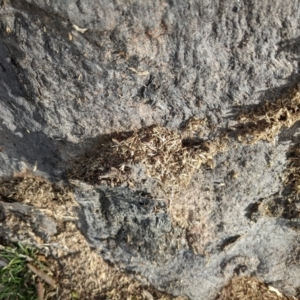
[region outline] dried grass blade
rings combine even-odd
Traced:
[[[39,280],[37,283],[36,287],[38,300],[44,300],[44,296],[45,290],[43,283]]]
[[[27,267],[34,273],[38,276],[43,280],[53,287],[56,287],[56,283],[54,279],[50,276],[48,275],[43,271],[37,268],[33,265],[29,263],[27,263]]]

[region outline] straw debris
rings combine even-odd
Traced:
[[[88,157],[81,158],[75,165],[69,173],[70,179],[78,179],[93,184],[100,184],[105,181],[114,186],[127,182],[131,188],[134,184],[130,178],[130,172],[133,165],[137,164],[141,164],[145,166],[147,175],[157,180],[166,191],[174,191],[187,186],[194,172],[199,169],[202,164],[207,164],[213,167],[213,158],[216,153],[224,150],[226,146],[225,139],[210,142],[192,138],[198,127],[203,125],[204,121],[193,118],[187,124],[185,129],[182,133],[176,130],[172,131],[166,128],[158,126],[153,126],[130,132],[114,135],[101,144],[98,150]]]
[[[289,154],[287,167],[285,172],[284,175],[284,184],[287,185],[291,185],[291,186],[295,192],[299,193],[300,191],[300,144],[295,144],[297,145],[293,146]]]
[[[30,175],[22,175],[22,174],[0,183],[0,195],[4,200],[9,201],[14,201],[21,202],[43,209],[50,209],[57,204],[61,204],[67,202],[71,202],[75,203],[74,197],[71,188],[67,187],[62,184],[58,184],[52,183],[42,178]]]
[[[231,280],[228,285],[224,287],[216,299],[217,300],[233,300],[231,299],[240,300],[251,300],[255,299],[274,300],[292,300],[297,298],[284,296],[276,288],[269,286],[263,282],[255,278],[251,277],[236,277]]]
[[[283,127],[289,128],[290,127],[300,120],[300,86],[296,87],[285,98],[279,99],[275,102],[267,102],[262,105],[257,106],[256,108],[249,112],[241,114],[238,119],[239,124],[242,125],[239,131],[238,136],[239,141],[249,144],[252,144],[260,140],[264,140],[270,142],[274,142],[274,138]]]

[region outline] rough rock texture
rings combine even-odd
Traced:
[[[104,258],[116,264],[126,271],[136,273],[146,278],[158,288],[177,295],[184,294],[191,299],[213,299],[218,291],[232,275],[255,275],[283,289],[288,293],[295,294],[294,286],[299,284],[297,277],[300,270],[299,261],[299,221],[290,222],[284,219],[268,219],[262,218],[254,225],[246,221],[245,215],[236,219],[226,211],[213,219],[217,222],[223,222],[223,226],[228,228],[218,231],[214,244],[210,244],[208,248],[210,252],[205,255],[196,255],[188,246],[181,228],[172,225],[171,221],[166,212],[163,204],[125,188],[87,188],[78,189],[77,196],[83,210],[80,214],[79,228],[83,231],[91,244],[99,249]]]
[[[0,176],[4,177],[28,169],[53,180],[65,178],[71,160],[96,143],[100,135],[131,130],[155,124],[178,129],[189,117],[206,118],[209,125],[200,137],[213,140],[222,130],[234,130],[239,113],[267,100],[274,101],[299,81],[299,3],[295,1],[189,1],[123,1],[3,0],[0,10],[0,148]],[[174,294],[184,294],[193,299],[213,299],[221,287],[237,274],[256,276],[289,294],[296,295],[300,287],[300,243],[298,214],[286,213],[291,191],[283,185],[282,175],[287,165],[287,153],[292,143],[299,142],[297,122],[292,128],[282,130],[272,145],[262,140],[252,145],[245,145],[230,137],[227,151],[215,156],[215,168],[211,170],[204,166],[195,174],[190,187],[179,195],[166,197],[168,206],[154,216],[150,210],[159,203],[157,199],[147,199],[148,207],[140,207],[138,196],[127,187],[113,189],[102,187],[90,188],[91,192],[77,191],[86,225],[80,227],[95,246],[105,252],[105,257],[121,267],[144,277],[157,287]],[[279,207],[279,213],[265,213],[264,204],[268,207]],[[89,211],[96,204],[106,209],[99,214]],[[166,251],[166,259],[156,253],[160,245]],[[297,212],[297,196],[292,201]],[[114,240],[114,247],[105,241]],[[186,229],[186,236],[182,236],[181,231]],[[123,217],[128,216],[128,225]],[[166,237],[171,239],[167,246]],[[170,238],[170,232],[177,233]],[[172,248],[179,244],[179,249]]]
[[[0,234],[0,238],[9,241],[17,241],[24,240],[24,238],[31,234],[34,234],[39,237],[45,241],[47,241],[49,236],[51,236],[57,233],[56,227],[56,223],[52,219],[47,216],[43,214],[43,212],[28,205],[19,203],[7,203],[0,201],[0,219],[1,225]]]
[[[103,253],[105,258],[112,261],[124,262],[124,267],[133,271],[138,271],[139,267],[135,266],[143,261],[146,269],[152,268],[152,264],[164,265],[168,260],[172,259],[177,252],[182,249],[187,250],[188,248],[182,235],[182,229],[178,228],[172,226],[169,216],[165,211],[165,203],[156,201],[138,192],[134,192],[124,188],[99,188],[84,192],[80,191],[77,197],[83,209],[83,215],[81,219],[81,230],[86,232],[93,245],[97,246]],[[131,264],[127,266],[126,262]]]

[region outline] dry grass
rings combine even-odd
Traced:
[[[216,299],[217,300],[297,300],[293,297],[288,297],[283,295],[276,289],[255,278],[251,277],[237,277],[232,279],[228,285],[224,287]]]
[[[58,295],[63,299],[72,299],[76,296],[79,299],[110,299],[114,300],[125,299],[146,299],[144,293],[150,293],[155,299],[168,300],[174,299],[181,300],[186,299],[182,297],[175,298],[159,292],[150,286],[145,286],[136,280],[121,272],[116,268],[108,265],[97,252],[91,249],[85,239],[81,234],[73,223],[68,222],[65,225],[64,231],[50,242],[61,244],[65,248],[56,249],[55,254],[55,258],[51,257],[49,258],[58,277],[59,287],[56,295],[52,296],[54,300]]]
[[[300,144],[296,144],[296,145],[292,147],[289,154],[287,167],[283,177],[285,177],[284,182],[287,185],[291,185],[294,191],[298,193],[300,192]]]
[[[203,125],[204,120],[198,120],[192,117],[187,124],[184,132],[172,131],[166,128],[158,126],[154,126],[143,128],[138,131],[116,134],[101,140],[99,148],[87,157],[81,157],[79,161],[69,173],[70,178],[77,179],[93,184],[99,184],[108,181],[113,186],[127,182],[130,187],[134,187],[134,183],[130,177],[130,171],[133,164],[140,164],[144,165],[148,176],[158,180],[165,191],[178,191],[180,187],[186,187],[195,171],[199,169],[202,164],[207,164],[213,167],[213,156],[226,148],[225,138],[213,142],[203,141],[191,137],[199,127]]]
[[[60,222],[64,220],[71,220],[75,216],[71,208],[78,205],[74,198],[74,196],[71,188],[63,185],[62,183],[58,184],[51,183],[43,178],[32,176],[30,174],[24,173],[25,174],[20,174],[6,181],[0,183],[0,201],[1,197],[6,201],[16,201],[31,205],[42,210],[47,215],[53,218],[57,221]],[[11,219],[12,223],[16,217],[12,215]],[[24,223],[24,221],[20,219],[19,223]]]
[[[44,209],[51,208],[51,205],[55,203],[57,204],[61,204],[69,201],[74,202],[73,194],[71,189],[67,187],[62,184],[57,184],[51,183],[43,178],[41,178],[25,174],[20,174],[8,180],[0,183],[0,195],[4,197],[8,200],[12,199],[11,200],[30,204],[35,207]]]
[[[299,87],[293,89],[285,98],[277,100],[276,102],[267,102],[262,105],[259,105],[254,109],[249,112],[241,114],[238,118],[239,123],[242,125],[242,129],[238,132],[238,137],[240,141],[250,144],[252,144],[260,140],[264,140],[270,142],[274,142],[274,138],[282,128],[286,127],[286,128],[290,127],[300,120],[300,92]]]

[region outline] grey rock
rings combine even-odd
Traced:
[[[189,247],[182,230],[172,224],[163,204],[148,197],[141,195],[141,193],[124,188],[91,187],[90,189],[78,190],[76,195],[81,206],[79,227],[92,245],[98,249],[105,259],[117,265],[126,271],[136,273],[143,276],[155,286],[175,295],[185,295],[192,299],[214,299],[219,289],[234,275],[255,276],[263,279],[290,294],[295,294],[294,287],[300,285],[300,280],[294,277],[300,270],[298,259],[300,242],[299,229],[300,222],[294,223],[284,219],[270,219],[260,218],[257,223],[237,226],[234,221],[230,222],[223,217],[224,224],[229,227],[224,234],[222,230],[215,235],[219,245],[210,246],[211,253],[205,256],[195,254]],[[278,255],[283,259],[278,261]],[[215,219],[220,222],[221,217]],[[228,210],[224,215],[229,215]],[[236,233],[240,235],[231,236]]]
[[[203,139],[212,139],[221,131],[234,130],[235,120],[239,113],[265,101],[278,99],[288,88],[299,81],[299,11],[297,2],[268,1],[162,1],[130,1],[88,0],[84,1],[6,0],[0,8],[0,176],[5,177],[29,169],[52,180],[64,180],[71,161],[95,145],[100,135],[136,129],[155,124],[177,129],[191,116],[207,119],[210,127],[203,134]],[[192,299],[213,299],[221,287],[237,274],[257,276],[290,295],[296,295],[299,288],[299,219],[297,214],[292,215],[286,206],[291,191],[283,185],[282,176],[287,164],[286,153],[291,145],[299,141],[299,123],[282,131],[273,144],[262,141],[254,145],[243,145],[231,138],[228,150],[215,156],[216,169],[208,170],[204,166],[195,174],[190,188],[182,192],[180,201],[167,199],[177,213],[191,225],[186,238],[160,201],[140,195],[125,188],[94,187],[88,192],[78,191],[78,200],[82,205],[80,228],[93,245],[101,250],[104,257],[124,269],[147,279],[156,287],[174,294],[186,294]],[[268,203],[279,213],[269,216],[264,214],[261,208]],[[151,192],[151,187],[147,182],[141,190]],[[157,205],[162,211],[152,214],[151,210]],[[98,206],[102,209],[97,214],[90,211]],[[148,204],[148,208],[139,204],[140,198]],[[294,210],[298,210],[296,198]],[[153,191],[152,196],[160,193]]]
[[[83,213],[80,225],[81,230],[86,233],[91,243],[102,251],[105,258],[112,261],[116,260],[126,262],[140,263],[142,260],[149,267],[153,264],[164,265],[166,261],[170,260],[178,250],[187,249],[182,229],[178,228],[172,227],[171,221],[166,211],[166,203],[153,200],[147,194],[130,190],[127,188],[113,188],[101,187],[87,191],[78,191],[77,196],[78,202],[82,205]],[[130,269],[135,272],[137,267],[130,267],[125,265],[126,269]]]
[[[2,224],[0,231],[0,238],[7,239],[13,241],[18,241],[22,240],[22,236],[27,238],[29,233],[30,236],[30,230],[35,235],[47,242],[51,236],[57,233],[56,222],[49,217],[43,214],[42,211],[31,206],[21,203],[14,202],[8,203],[0,201],[0,221]],[[5,218],[10,218],[11,214],[15,217],[15,222],[7,222]]]

